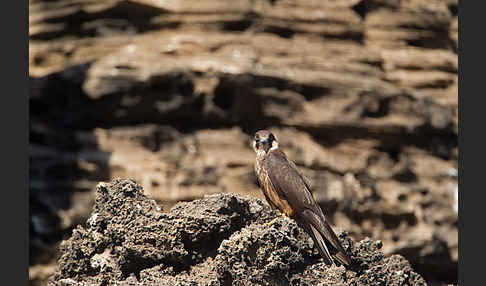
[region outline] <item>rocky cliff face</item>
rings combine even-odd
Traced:
[[[167,212],[177,201],[188,201],[210,194],[231,192],[262,198],[253,174],[254,153],[249,146],[249,136],[258,129],[268,128],[275,133],[285,151],[309,177],[316,198],[332,222],[356,241],[369,237],[383,242],[383,254],[402,254],[429,283],[451,283],[457,280],[457,215],[453,208],[457,179],[457,67],[457,1],[453,0],[249,1],[167,1],[107,1],[31,0],[29,13],[31,110],[30,143],[31,205],[30,274],[32,283],[43,281],[56,270],[57,246],[79,224],[84,224],[94,202],[94,185],[114,177],[131,177],[141,183],[147,196],[161,202]]]

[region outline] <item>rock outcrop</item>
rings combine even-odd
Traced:
[[[199,200],[179,203],[165,214],[155,201],[146,197],[141,186],[131,180],[115,180],[110,183],[100,183],[97,188],[95,204],[86,227],[79,226],[73,230],[72,236],[61,244],[62,255],[59,260],[59,270],[49,281],[49,285],[243,285],[426,285],[425,280],[413,271],[408,261],[398,254],[385,258],[381,250],[382,242],[365,239],[356,243],[345,232],[340,232],[339,237],[355,263],[353,271],[340,266],[326,266],[320,258],[309,236],[292,220],[280,217],[273,225],[264,226],[265,222],[280,216],[259,199],[229,194],[210,195]]]

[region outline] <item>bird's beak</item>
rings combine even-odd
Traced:
[[[269,141],[268,140],[267,138],[263,138],[262,140],[261,138],[259,142],[263,144],[265,144]]]

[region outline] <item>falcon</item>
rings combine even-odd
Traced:
[[[293,162],[287,158],[286,154],[279,148],[278,143],[274,135],[270,132],[266,130],[261,130],[255,133],[253,144],[253,148],[256,154],[255,172],[264,195],[267,201],[271,207],[280,211],[283,215],[293,219],[311,236],[321,255],[324,261],[328,265],[334,264],[334,258],[340,263],[347,266],[351,265],[351,260],[342,247],[336,235],[330,226],[324,214],[314,199],[307,179],[303,175]]]

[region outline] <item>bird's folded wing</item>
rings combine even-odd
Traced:
[[[304,182],[308,190],[311,191],[310,184],[309,180],[307,179],[301,171],[302,170],[298,169],[294,162],[290,160],[288,160],[289,163],[291,167],[292,168],[297,171],[297,172],[300,176]]]
[[[283,152],[277,149],[268,153],[265,161],[267,173],[272,185],[281,198],[286,200],[294,210],[298,211],[315,205],[315,202],[306,182],[300,174],[297,168],[288,160]]]
[[[299,220],[311,224],[329,243],[333,250],[332,252],[336,253],[340,256],[344,256],[344,264],[349,264],[349,260],[340,244],[339,240],[327,221],[321,209],[317,204],[314,199],[308,184],[298,170],[295,165],[288,160],[283,152],[275,149],[274,151],[269,153],[266,160],[268,176],[274,188],[282,198],[286,200],[290,205],[300,216]]]
[[[328,223],[323,215],[322,216],[309,209],[302,211],[301,215],[302,219],[308,223],[313,227],[319,232],[320,232],[327,242],[329,242],[333,250],[331,251],[334,255],[342,264],[349,265],[351,261],[342,247],[339,240],[334,232]]]

